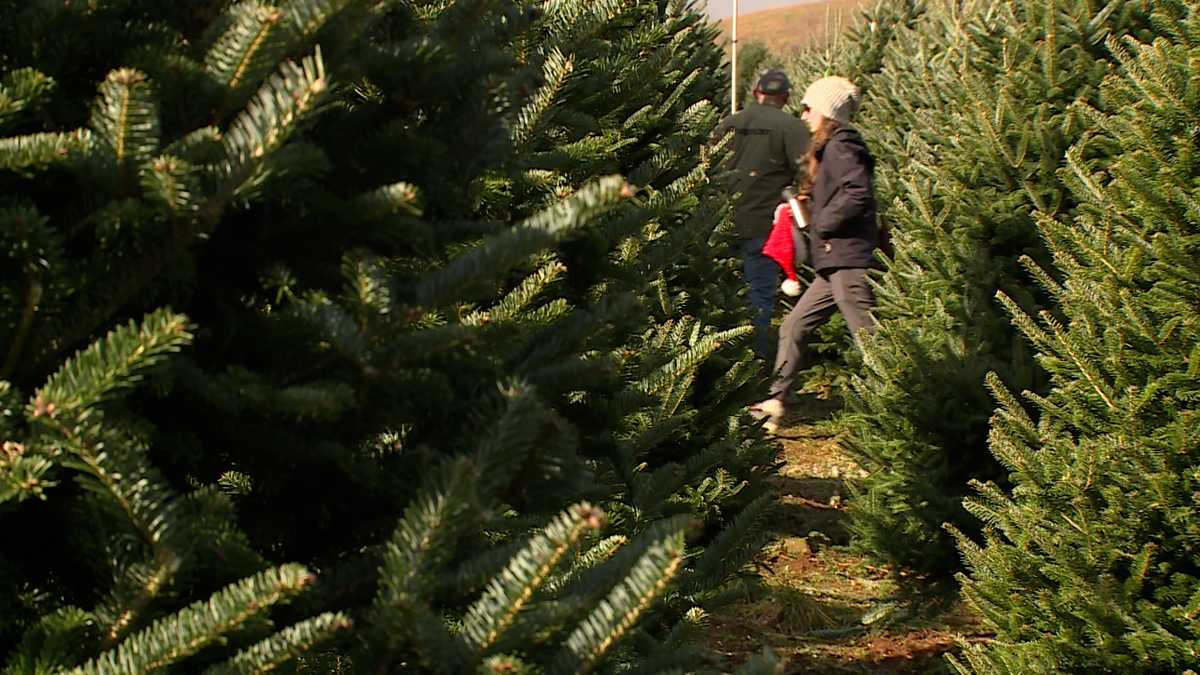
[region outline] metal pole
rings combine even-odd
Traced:
[[[738,75],[737,61],[738,57],[738,37],[737,28],[739,0],[732,0],[731,39],[731,114],[737,112],[737,105],[738,101],[737,97]]]

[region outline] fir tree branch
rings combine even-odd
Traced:
[[[590,135],[569,143],[556,146],[552,149],[536,152],[532,152],[522,156],[519,160],[521,166],[537,169],[554,169],[562,171],[572,170],[584,172],[601,170],[612,161],[613,157],[620,156],[620,151],[638,144],[640,139],[632,137],[624,137],[613,131],[607,131],[599,135]]]
[[[229,661],[207,669],[204,675],[251,675],[273,671],[340,631],[350,629],[353,625],[350,619],[341,613],[325,613],[289,627],[256,644],[241,651]]]
[[[628,6],[630,0],[593,0],[589,2],[577,2],[573,0],[548,0],[544,7],[544,22],[549,30],[544,42],[548,44],[569,46],[584,41],[611,21]]]
[[[556,664],[554,673],[589,673],[618,641],[626,634],[655,599],[661,595],[681,568],[684,544],[682,531],[676,531],[664,539],[653,543],[626,577],[602,600],[594,611],[580,623],[567,639],[565,647]]]
[[[324,96],[329,86],[319,46],[312,56],[306,57],[299,66],[290,61],[280,64],[278,72],[266,81],[244,110],[233,122],[224,136],[224,145],[228,162],[221,168],[227,180],[220,196],[206,207],[210,211],[220,211],[226,199],[236,193],[270,154],[280,149],[307,114],[311,113]]]
[[[521,477],[529,481],[531,473],[537,470],[536,459],[547,456],[559,457],[572,452],[579,439],[567,423],[539,399],[534,388],[519,380],[502,383],[500,390],[504,408],[498,419],[487,428],[477,446],[476,456],[481,475],[480,491],[488,496],[504,495],[521,483]]]
[[[160,619],[111,650],[71,671],[71,675],[111,675],[118,673],[131,675],[153,672],[179,662],[254,618],[263,615],[265,611],[310,586],[315,578],[303,567],[294,563],[268,570],[230,585],[205,601],[197,602],[172,615]]]
[[[99,144],[109,152],[117,173],[117,180],[123,192],[127,191],[130,172],[148,161],[160,144],[160,131],[159,112],[145,75],[133,69],[123,68],[109,72],[105,82],[101,84],[98,99],[94,105],[91,118],[91,127]]]
[[[356,0],[292,0],[283,7],[287,15],[286,27],[291,33],[293,41],[292,45],[293,49],[299,41],[310,39],[334,16],[353,4]]]
[[[152,574],[134,580],[138,590],[136,594],[117,614],[105,631],[100,642],[101,648],[105,650],[112,648],[122,639],[153,601],[168,585],[181,563],[176,551],[172,550],[165,542],[172,528],[171,524],[174,518],[167,516],[167,509],[163,509],[163,525],[159,530],[160,536],[153,540],[156,559]],[[115,495],[121,487],[116,485],[120,480],[121,476],[113,476],[113,480],[108,481],[111,490]],[[120,501],[127,511],[136,508],[132,503],[133,499],[125,499]],[[133,576],[138,577],[136,570]]]
[[[674,181],[661,190],[653,192],[646,202],[646,207],[652,209],[661,209],[670,208],[684,198],[695,193],[697,187],[708,180],[708,167],[702,164],[697,166],[688,173]]]
[[[989,371],[986,375],[986,385],[993,396],[1000,403],[1001,409],[994,414],[1002,415],[1008,424],[1029,442],[1037,438],[1037,431],[1035,423],[1021,405],[1019,401],[1008,389],[995,371]]]
[[[628,538],[624,535],[613,535],[601,540],[586,551],[576,556],[569,569],[551,577],[544,585],[547,593],[556,595],[582,572],[608,560],[622,547],[628,543]]]
[[[620,176],[608,176],[581,188],[577,193],[534,215],[507,231],[487,237],[479,246],[456,258],[443,269],[429,275],[421,281],[418,296],[426,304],[437,305],[452,297],[460,297],[469,286],[488,282],[528,257],[565,237],[611,207],[624,197],[632,196],[632,190]]]
[[[477,508],[474,494],[475,472],[466,460],[460,459],[443,468],[429,486],[416,496],[405,510],[404,515],[386,548],[381,573],[381,587],[375,603],[378,610],[386,613],[387,607],[408,597],[422,597],[425,591],[433,586],[429,578],[447,552],[444,544],[455,537],[457,530],[465,524],[467,514]]]
[[[531,665],[518,656],[509,654],[490,656],[481,663],[477,673],[481,675],[498,674],[502,673],[506,675],[537,675],[542,671],[535,665]]]
[[[84,660],[86,651],[94,642],[94,618],[88,613],[76,607],[64,607],[40,618],[37,622],[26,630],[20,642],[7,655],[6,663],[1,671],[5,675],[19,675],[60,673]]]
[[[368,332],[371,325],[386,318],[393,306],[391,279],[384,260],[359,252],[352,252],[343,257],[341,269],[346,286],[346,312],[353,315],[356,326],[353,342],[359,343],[364,342],[362,335]],[[361,351],[357,350],[352,354],[359,361],[362,356]],[[341,344],[347,344],[348,340],[342,340]]]
[[[114,643],[165,585],[179,565],[178,554],[171,542],[177,522],[173,514],[177,502],[162,479],[135,450],[124,447],[131,442],[106,426],[96,406],[136,383],[144,371],[191,341],[185,317],[161,310],[146,316],[140,326],[132,323],[117,329],[67,361],[35,395],[25,414],[33,426],[42,432],[34,436],[34,444],[53,458],[63,449],[78,461],[65,461],[98,481],[99,489],[117,504],[155,552],[155,571],[137,583],[141,591],[114,620],[105,637],[107,643]]]
[[[1116,410],[1116,392],[1111,391],[1111,386],[1094,362],[1085,355],[1056,317],[1045,310],[1039,314],[1043,324],[1047,326],[1053,335],[1055,340],[1051,349],[1065,356],[1072,361],[1088,383],[1110,410]]]
[[[745,326],[706,335],[670,361],[631,386],[638,391],[648,394],[656,394],[671,386],[681,378],[694,372],[697,367],[723,346],[751,333],[753,328]]]
[[[603,526],[604,513],[582,502],[561,514],[510,561],[505,570],[490,582],[482,597],[469,608],[464,618],[462,632],[469,646],[478,654],[483,654],[496,643],[522,610],[532,599],[536,591],[546,582],[554,568],[585,534]]]
[[[476,468],[464,457],[438,468],[437,473],[413,499],[384,550],[379,589],[373,602],[372,620],[374,644],[369,644],[372,659],[378,663],[378,672],[388,672],[396,647],[407,642],[431,665],[443,672],[458,672],[470,660],[462,640],[451,634],[444,625],[444,619],[428,606],[428,595],[437,588],[436,577],[453,552],[453,543],[465,528],[474,527],[479,507],[476,486],[478,475]]]
[[[195,169],[189,162],[170,155],[162,155],[145,167],[141,173],[141,185],[143,193],[147,200],[166,209],[174,223],[179,223],[193,218],[200,207],[199,196],[200,188]]]
[[[474,312],[463,319],[462,324],[470,326],[506,324],[520,319],[527,322],[531,317],[522,314],[535,298],[556,281],[568,270],[559,260],[552,260],[527,277],[489,310]]]
[[[547,55],[543,70],[543,84],[517,115],[510,133],[510,141],[514,147],[523,147],[533,136],[551,108],[574,67],[573,61],[556,48],[552,48]]]
[[[228,110],[242,103],[243,94],[267,75],[284,55],[294,52],[316,36],[317,32],[333,17],[351,5],[353,0],[292,0],[281,4],[261,4],[257,2],[244,2],[234,6],[229,13],[227,29],[218,38],[205,56],[205,66],[212,78],[222,86],[226,93],[224,106],[218,113],[218,122]]]
[[[83,422],[89,409],[122,390],[135,385],[140,379],[142,372],[158,363],[168,354],[176,352],[191,341],[187,319],[168,310],[158,310],[145,316],[139,325],[132,322],[117,328],[87,348],[78,352],[59,368],[36,393],[27,413],[32,422],[70,432],[69,426]]]
[[[563,358],[581,349],[600,332],[611,328],[612,324],[641,311],[636,297],[629,293],[618,293],[613,296],[593,296],[588,309],[571,311],[565,318],[538,332],[537,337],[529,342],[526,353],[522,355],[516,371],[531,378],[541,371],[552,372],[559,364],[564,365]],[[572,361],[587,361],[602,364],[603,360],[587,354],[581,354]]]
[[[148,250],[138,263],[129,265],[130,274],[112,282],[113,290],[69,326],[53,335],[41,335],[47,347],[34,364],[41,365],[55,357],[58,346],[70,347],[89,336],[100,325],[138,294],[185,250],[197,236],[215,227],[228,204],[255,174],[269,155],[279,149],[296,129],[305,114],[311,112],[322,97],[328,86],[319,48],[314,55],[304,59],[300,67],[288,61],[262,87],[255,98],[235,121],[223,140],[227,160],[219,169],[224,178],[221,188],[203,203],[196,217],[176,222],[166,240]],[[4,142],[0,140],[0,160],[4,153]]]
[[[665,116],[669,115],[674,107],[687,91],[690,86],[699,79],[702,73],[698,68],[690,72],[680,83],[676,85],[673,91],[660,105],[656,112],[660,116]],[[686,129],[686,126],[680,127]]]
[[[723,584],[727,579],[752,558],[757,548],[755,539],[761,535],[763,522],[778,506],[775,494],[767,493],[759,496],[739,512],[737,517],[722,530],[719,535],[708,544],[699,558],[692,566],[694,572],[685,579],[688,592],[694,593]]]
[[[54,464],[48,458],[28,452],[25,445],[15,441],[5,440],[0,448],[0,504],[15,499],[19,501],[29,498],[44,498],[46,490],[56,485],[56,481],[46,479],[44,476],[54,468]]]
[[[361,210],[362,216],[366,218],[380,218],[399,213],[415,216],[419,216],[422,212],[420,201],[420,194],[417,187],[407,182],[399,182],[377,188],[357,198],[354,203],[355,207]]]
[[[681,132],[693,134],[693,138],[703,141],[707,138],[710,129],[715,125],[717,113],[711,101],[702,99],[693,103],[680,114],[677,126]],[[701,164],[711,165],[711,156],[702,152],[698,158]],[[712,152],[712,148],[707,148],[707,152]]]
[[[205,126],[189,132],[167,145],[162,152],[162,156],[180,157],[190,163],[199,164],[218,161],[223,155],[222,141],[223,135],[219,128],[212,126]]]
[[[62,133],[37,133],[21,136],[0,139],[0,170],[19,171],[34,169],[39,170],[48,166],[59,164],[69,164],[79,155],[86,154],[91,150],[94,141],[92,132],[85,129]]]
[[[229,27],[214,43],[205,56],[205,65],[208,72],[226,91],[226,105],[235,104],[238,92],[255,83],[272,69],[285,49],[282,31],[277,30],[284,16],[283,10],[256,2],[243,2],[231,7]]]
[[[32,68],[19,68],[6,73],[0,83],[0,131],[22,112],[28,109],[41,98],[54,89],[56,83],[54,79]]]

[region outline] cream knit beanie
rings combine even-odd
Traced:
[[[822,78],[812,83],[805,92],[801,102],[825,117],[832,119],[843,125],[848,125],[850,118],[857,110],[860,98],[860,91],[854,84],[844,77],[832,76]]]

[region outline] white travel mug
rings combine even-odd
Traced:
[[[797,227],[801,229],[806,229],[808,225],[800,206],[797,193],[793,187],[789,186],[782,189],[782,197],[787,201]]]

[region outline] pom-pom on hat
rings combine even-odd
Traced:
[[[760,78],[755,88],[756,91],[766,94],[773,95],[781,95],[789,93],[791,88],[790,82],[786,75],[782,70],[776,69],[772,69],[765,72]]]
[[[816,80],[806,90],[803,96],[802,103],[827,118],[832,119],[843,125],[848,125],[851,117],[857,111],[860,100],[860,91],[854,84],[844,77],[830,76]]]

